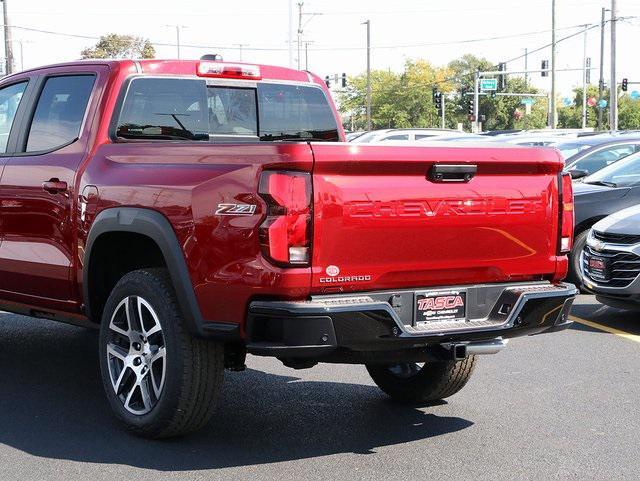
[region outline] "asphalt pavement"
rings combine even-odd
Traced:
[[[640,475],[640,381],[640,315],[602,307],[590,296],[580,296],[572,314],[585,321],[564,332],[513,340],[503,353],[482,357],[470,382],[460,393],[439,404],[430,406],[401,406],[390,401],[375,387],[362,366],[320,365],[308,370],[294,371],[271,359],[248,357],[246,372],[228,373],[217,413],[208,428],[189,437],[167,441],[146,441],[124,433],[112,418],[98,378],[97,332],[0,312],[0,480],[156,480],[349,479],[572,480],[638,479]]]

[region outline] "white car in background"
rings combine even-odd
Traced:
[[[374,130],[354,138],[351,142],[356,143],[374,143],[388,141],[414,141],[436,136],[440,137],[449,135],[454,136],[458,136],[462,133],[456,130],[427,128],[421,129],[390,129]]]

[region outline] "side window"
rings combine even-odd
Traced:
[[[337,141],[339,137],[335,116],[322,90],[315,87],[261,83],[258,86],[259,131],[260,140],[268,141],[290,139]]]
[[[21,99],[27,85],[27,81],[12,85],[0,89],[0,153],[5,153],[10,132]]]
[[[48,78],[40,95],[28,135],[27,152],[34,152],[55,149],[71,142],[78,138],[81,126],[95,79],[95,75],[71,75],[52,77]]]
[[[206,85],[205,80],[165,78],[135,78],[130,82],[119,118],[116,133],[118,137],[130,139],[190,140],[207,140],[209,133],[209,118],[207,106]]]

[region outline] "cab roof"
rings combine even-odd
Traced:
[[[26,70],[12,75],[35,72],[53,68],[58,69],[68,66],[89,65],[106,65],[114,69],[128,69],[139,70],[141,74],[196,75],[197,70],[200,60],[147,59],[82,59],[73,61],[47,65]],[[322,80],[312,73],[278,66],[237,62],[215,61],[221,64],[247,65],[259,67],[262,79],[325,84]]]

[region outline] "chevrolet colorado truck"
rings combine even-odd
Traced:
[[[319,362],[364,364],[381,390],[399,401],[428,403],[457,393],[470,378],[477,355],[499,352],[510,338],[566,329],[575,286],[561,282],[567,271],[574,222],[571,180],[557,151],[551,149],[441,145],[374,146],[346,144],[338,115],[324,82],[311,73],[270,66],[203,60],[196,61],[128,60],[89,60],[49,66],[13,74],[0,80],[0,309],[99,329],[99,363],[106,396],[117,418],[136,434],[156,438],[180,435],[203,426],[212,415],[226,369],[243,370],[246,354],[276,357],[292,368],[308,368]]]

